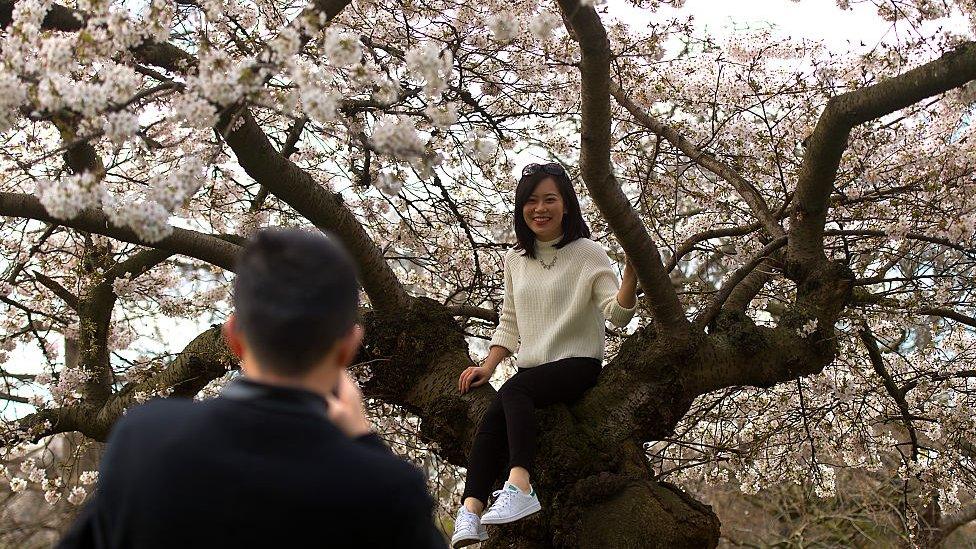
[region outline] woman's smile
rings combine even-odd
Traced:
[[[547,215],[541,215],[533,217],[533,221],[536,225],[540,227],[544,226],[551,221],[551,217]]]
[[[565,209],[565,205],[554,178],[548,177],[539,182],[523,206],[523,216],[526,223],[539,240],[550,240],[560,235]]]

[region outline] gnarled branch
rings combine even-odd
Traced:
[[[610,160],[611,141],[610,86],[610,49],[606,31],[596,11],[591,7],[584,7],[576,0],[558,0],[569,32],[578,40],[581,54],[580,70],[581,80],[581,145],[580,170],[587,189],[635,267],[640,284],[649,300],[649,308],[654,318],[663,329],[676,335],[686,333],[689,326],[684,311],[662,262],[659,251],[636,212],[623,192],[612,171]]]

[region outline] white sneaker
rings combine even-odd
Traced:
[[[454,525],[454,532],[451,542],[451,548],[457,549],[487,540],[488,536],[487,531],[481,523],[478,515],[469,511],[462,505],[457,514]]]
[[[506,482],[502,490],[494,491],[492,495],[498,497],[481,518],[481,523],[494,525],[512,522],[541,510],[541,505],[533,488],[528,494],[524,492],[513,484]]]

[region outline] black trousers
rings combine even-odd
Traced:
[[[473,497],[486,504],[493,483],[502,471],[518,466],[531,472],[536,449],[536,426],[534,408],[574,401],[595,384],[601,369],[601,360],[588,357],[571,357],[528,368],[519,368],[517,373],[503,384],[484,416],[476,434],[469,459],[466,484],[462,498]]]

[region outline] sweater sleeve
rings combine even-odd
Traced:
[[[499,322],[493,334],[489,347],[496,345],[507,348],[512,354],[516,353],[519,347],[519,337],[517,325],[512,286],[510,263],[511,251],[505,256],[504,269],[504,293],[503,302],[499,318]]]
[[[610,260],[605,250],[598,243],[593,249],[593,253],[589,255],[590,267],[593,271],[592,298],[595,304],[602,312],[605,318],[617,327],[625,327],[632,319],[636,311],[636,302],[633,308],[626,308],[619,304],[616,297],[620,284],[611,266]]]

